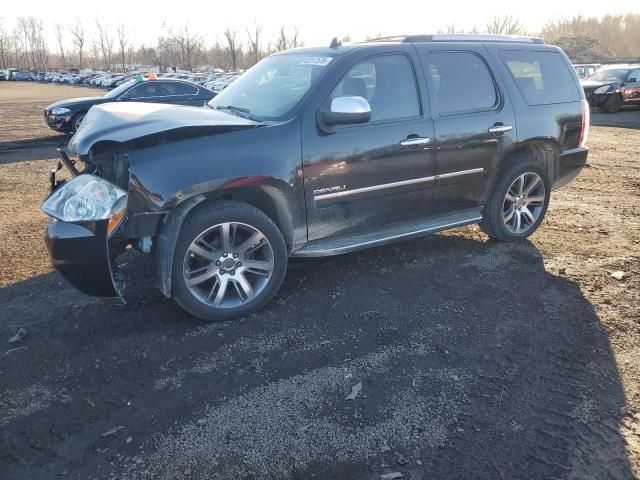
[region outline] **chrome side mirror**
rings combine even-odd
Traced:
[[[345,96],[332,99],[330,110],[323,111],[323,119],[326,124],[331,126],[345,124],[354,124],[365,123],[369,121],[371,117],[371,108],[369,103],[365,98],[358,96]]]

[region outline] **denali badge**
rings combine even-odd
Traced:
[[[347,186],[345,185],[338,185],[340,186],[335,186],[318,189],[317,189],[313,191],[314,195],[318,195],[335,192],[346,190]]]

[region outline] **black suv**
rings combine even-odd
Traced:
[[[271,55],[253,67],[204,107],[192,108],[154,104],[116,103],[92,107],[67,148],[59,153],[75,177],[64,183],[51,178],[53,192],[42,206],[53,219],[46,228],[46,243],[55,268],[80,291],[97,296],[121,296],[129,281],[117,258],[130,245],[152,257],[158,288],[195,316],[210,320],[235,318],[257,310],[273,297],[285,276],[288,256],[315,257],[340,254],[478,222],[490,238],[513,242],[530,236],[542,222],[552,191],[576,177],[587,159],[588,106],[573,67],[562,51],[537,39],[499,36],[431,35],[390,38],[368,43],[297,49]]]

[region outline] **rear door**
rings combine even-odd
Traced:
[[[481,206],[485,201],[487,180],[492,174],[492,169],[502,155],[516,140],[514,109],[502,83],[491,64],[492,60],[481,44],[452,44],[429,43],[416,45],[423,63],[428,86],[435,131],[436,161],[436,179],[433,208],[440,212],[456,211]]]

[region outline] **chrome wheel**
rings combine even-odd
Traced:
[[[535,225],[539,217],[543,213],[546,195],[544,183],[542,179],[538,174],[531,172],[527,172],[516,178],[507,191],[503,204],[503,220],[506,227],[510,232],[517,234],[522,234],[526,232]]]
[[[197,236],[191,243],[185,254],[183,265],[183,279],[190,293],[198,300],[208,306],[224,309],[238,307],[249,302],[262,292],[269,282],[274,270],[274,253],[271,245],[262,232],[251,226],[243,223],[227,222],[209,228]]]

